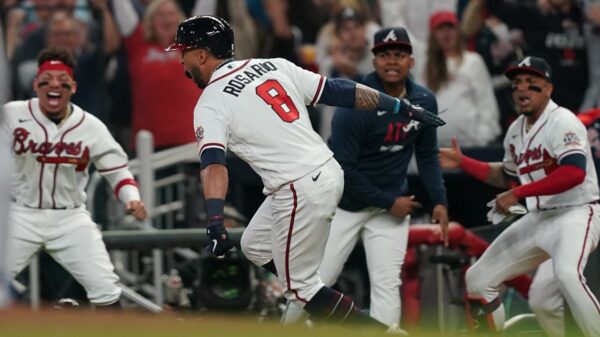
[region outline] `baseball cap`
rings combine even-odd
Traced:
[[[340,25],[347,21],[355,21],[362,24],[365,23],[365,19],[363,15],[358,12],[358,11],[351,7],[345,7],[343,10],[338,13],[335,19],[335,30],[339,29]]]
[[[458,26],[459,22],[458,18],[454,12],[448,11],[437,11],[431,15],[429,23],[430,30],[433,30],[445,24],[449,24],[454,26]]]
[[[402,27],[393,27],[389,28],[384,28],[377,31],[374,36],[374,47],[371,49],[374,54],[383,49],[392,47],[399,48],[406,50],[410,53],[412,53],[412,47],[410,39],[408,33],[406,29]]]
[[[520,60],[519,60],[507,68],[504,73],[506,77],[512,80],[517,74],[526,73],[532,74],[546,79],[551,82],[552,71],[549,65],[543,58],[532,56],[527,56]]]

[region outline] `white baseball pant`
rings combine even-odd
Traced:
[[[280,281],[284,286],[286,299],[297,301],[302,308],[324,285],[317,271],[323,257],[332,219],[343,190],[343,173],[338,163],[333,158],[324,165],[303,177],[284,186],[267,197],[254,216],[245,230],[241,240],[241,248],[247,258],[260,267],[273,259]]]
[[[600,206],[594,204],[531,212],[512,224],[494,241],[481,257],[466,273],[466,283],[468,295],[472,298],[490,302],[498,297],[498,287],[505,280],[513,278],[531,270],[550,258],[560,291],[568,302],[577,323],[586,336],[600,336],[600,305],[586,284],[583,272],[589,255],[597,246],[600,236]],[[504,323],[504,309],[501,304],[491,315],[497,330],[502,330]]]
[[[400,274],[406,252],[408,239],[409,217],[400,219],[379,208],[372,207],[356,212],[351,212],[338,208],[333,220],[322,263],[319,269],[319,273],[325,285],[332,286],[337,280],[348,258],[360,237],[363,241],[370,283],[370,316],[387,325],[399,324],[401,313],[401,304],[400,291],[401,281]],[[306,316],[299,306],[289,303],[282,320],[284,324],[294,323]]]
[[[16,276],[30,261],[37,251],[43,248],[47,252],[75,278],[85,289],[90,302],[97,305],[110,305],[119,299],[122,290],[117,286],[118,279],[97,226],[92,220],[88,212],[83,207],[71,209],[59,210],[35,209],[25,207],[12,203],[10,217],[13,227],[14,264],[12,271],[12,277]]]

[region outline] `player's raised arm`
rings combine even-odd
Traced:
[[[382,110],[405,115],[409,118],[428,125],[439,126],[445,125],[445,122],[435,114],[415,105],[411,104],[407,99],[394,97],[353,81],[344,79],[332,79],[328,78],[325,82],[323,91],[318,102],[329,105],[372,111],[378,111]]]
[[[464,155],[463,155],[461,150],[455,137],[452,137],[452,148],[440,148],[439,156],[440,160],[440,164],[442,168],[449,169],[461,168],[466,173],[487,184],[495,187],[507,189],[511,187],[511,180],[502,162],[482,162]]]

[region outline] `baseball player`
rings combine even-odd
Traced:
[[[127,167],[128,159],[124,151],[113,138],[105,125],[96,118],[70,102],[71,97],[78,88],[73,76],[74,59],[69,52],[60,48],[49,48],[42,51],[38,58],[38,70],[33,86],[38,97],[25,101],[15,101],[6,103],[2,128],[12,139],[12,151],[15,167],[13,179],[13,201],[10,208],[10,220],[13,226],[14,265],[11,273],[13,277],[25,267],[36,252],[43,248],[85,288],[90,302],[96,306],[117,306],[121,291],[117,284],[118,278],[114,271],[99,230],[85,208],[85,188],[89,178],[88,169],[90,162],[109,181],[118,199],[125,203],[127,211],[140,220],[145,218],[146,212],[136,182]]]
[[[600,336],[600,305],[585,283],[583,273],[589,253],[597,246],[600,237],[599,196],[597,177],[585,128],[572,112],[559,106],[550,99],[553,90],[551,70],[546,61],[540,58],[529,56],[507,69],[505,74],[512,81],[513,99],[521,115],[509,128],[504,140],[505,156],[501,163],[484,163],[462,155],[455,138],[452,148],[440,149],[441,165],[446,168],[461,168],[478,179],[496,187],[510,188],[496,197],[496,208],[505,213],[521,199],[525,199],[529,213],[509,226],[491,245],[482,256],[466,273],[466,283],[472,317],[493,331],[502,329],[504,322],[504,310],[498,294],[498,287],[501,282],[533,269],[550,258],[552,264],[545,264],[537,275],[532,288],[540,287],[535,283],[544,281],[543,294],[555,294],[559,289],[572,310],[577,324],[586,336]],[[514,188],[511,179],[518,179],[520,186]],[[550,332],[542,317],[542,326]],[[542,275],[554,275],[541,280]],[[553,337],[560,332],[552,332]]]
[[[425,124],[442,125],[443,121],[433,114],[410,104],[407,100],[395,98],[348,80],[332,80],[302,69],[283,59],[263,59],[233,60],[234,48],[233,32],[227,22],[218,17],[200,16],[188,19],[179,25],[175,43],[167,50],[179,50],[186,75],[204,90],[195,109],[194,123],[201,162],[201,175],[208,216],[207,232],[212,243],[209,248],[216,256],[222,256],[233,246],[223,225],[223,210],[228,181],[225,153],[229,148],[249,164],[261,176],[267,197],[250,222],[241,240],[241,247],[246,256],[254,263],[276,273],[285,288],[285,297],[298,302],[311,315],[338,322],[349,321],[376,322],[356,308],[350,298],[325,286],[317,273],[325,248],[331,221],[343,190],[343,173],[331,152],[311,126],[305,105],[321,103],[373,111],[377,110],[409,116]]]
[[[361,238],[365,249],[370,282],[370,316],[388,325],[399,325],[401,312],[400,289],[401,282],[400,273],[407,247],[410,214],[413,208],[422,206],[408,194],[406,172],[413,153],[416,157],[422,181],[435,205],[432,218],[434,222],[439,222],[445,232],[448,225],[446,193],[437,156],[438,152],[436,130],[433,126],[424,126],[403,116],[393,115],[383,111],[373,114],[356,112],[350,109],[338,109],[333,117],[332,132],[329,143],[335,159],[340,163],[344,172],[344,191],[333,220],[319,274],[325,285],[331,286],[335,283],[358,239]],[[364,84],[395,97],[404,97],[430,111],[437,112],[436,100],[431,92],[413,81],[408,75],[414,63],[411,44],[407,31],[403,28],[384,28],[374,34],[373,61],[374,71],[365,77]],[[284,316],[284,322],[294,322],[298,316],[298,307],[290,303]]]

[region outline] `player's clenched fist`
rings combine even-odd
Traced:
[[[224,225],[222,216],[216,216],[209,219],[207,229],[207,235],[209,236],[210,242],[208,246],[204,249],[208,252],[212,252],[217,258],[223,258],[226,252],[230,250],[234,247],[234,243],[229,239],[227,231]]]
[[[138,200],[133,200],[135,201],[130,201],[126,203],[126,210],[127,214],[130,214],[134,216],[136,220],[140,221],[145,219],[147,215],[147,213],[143,202]]]
[[[418,202],[414,201],[415,196],[408,196],[406,197],[396,197],[395,201],[392,207],[389,209],[390,213],[399,218],[403,218],[410,214],[414,208],[422,208],[422,204]]]
[[[440,148],[439,153],[440,164],[442,168],[446,169],[450,169],[457,168],[460,166],[462,159],[462,153],[457,141],[456,137],[452,137],[452,148]]]

